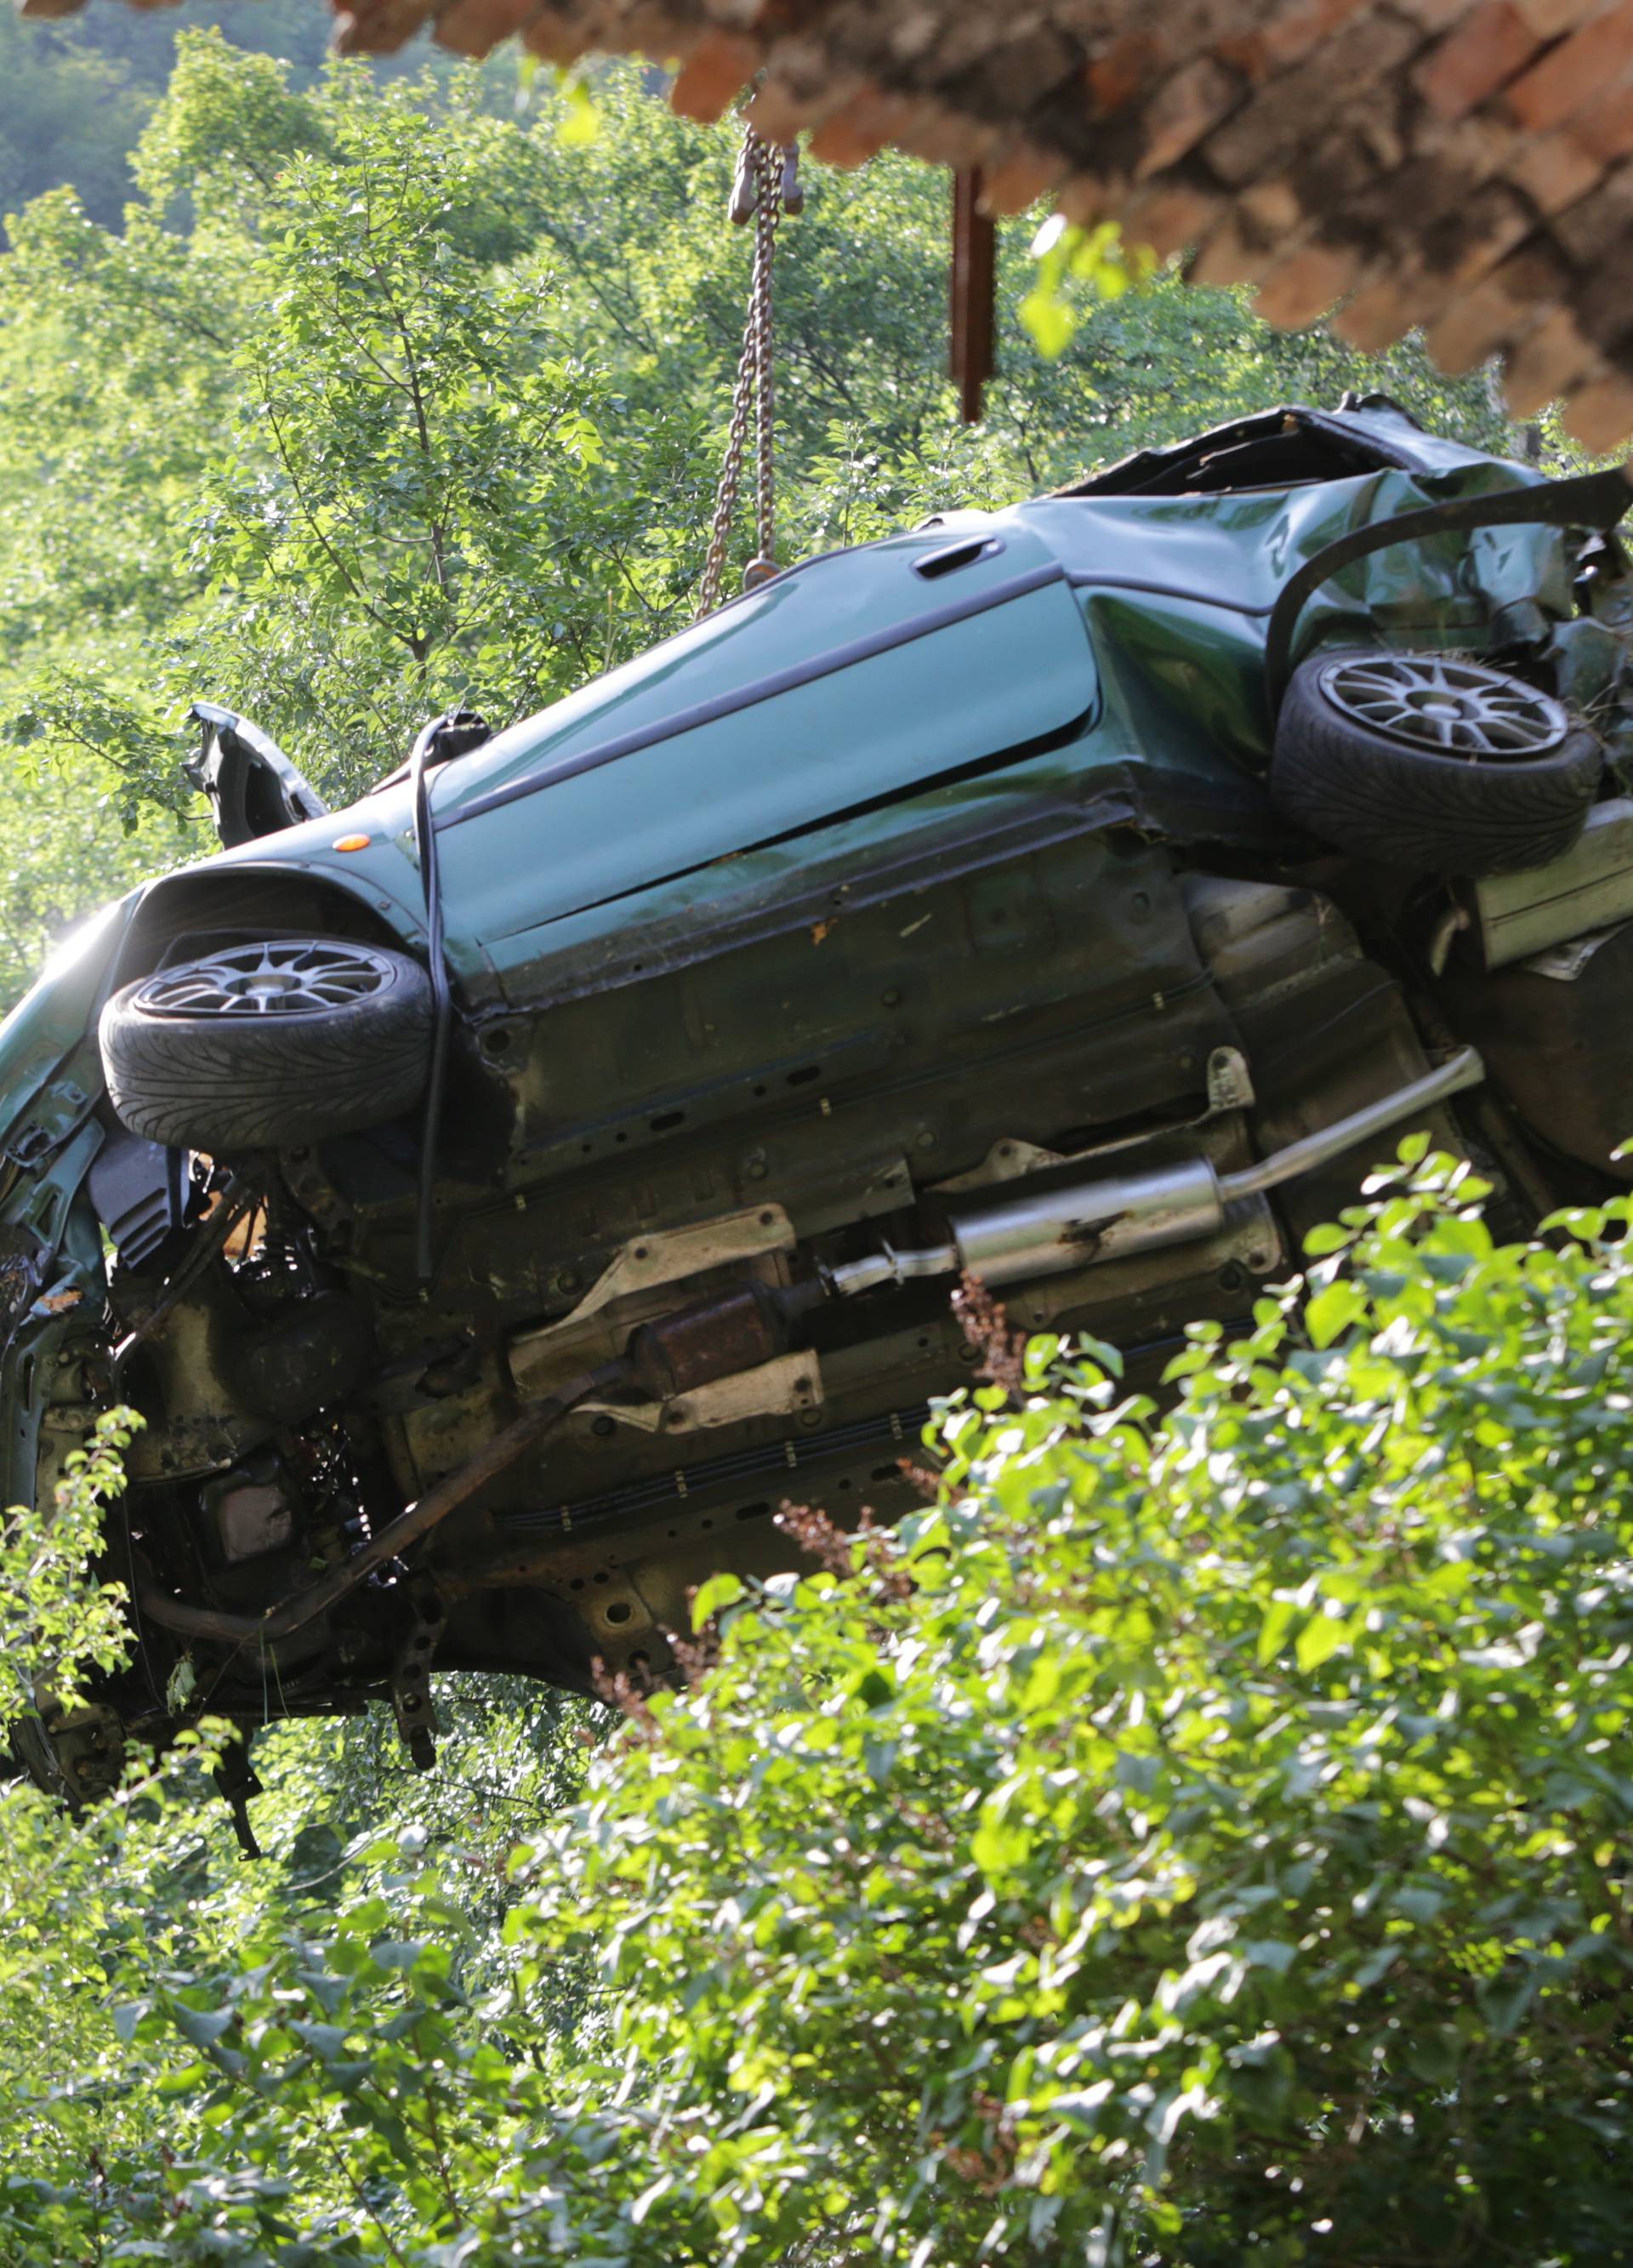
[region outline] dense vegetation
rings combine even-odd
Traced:
[[[331,1746],[276,1744],[267,1867],[226,1871],[178,1775],[68,1829],[30,1794],[10,1797],[0,1860],[0,2065],[12,2115],[0,2198],[0,2258],[40,2268],[76,2261],[627,2264],[631,2268],[1105,2263],[1607,2263],[1629,2257],[1630,2132],[1626,1661],[1633,1635],[1633,1278],[1626,1204],[1563,1223],[1551,1245],[1494,1246],[1466,1168],[1429,1160],[1319,1240],[1310,1290],[1263,1298],[1239,1344],[1201,1329],[1171,1370],[1172,1412],[1122,1394],[1109,1349],[1010,1346],[998,1318],[971,1312],[996,1381],[938,1423],[946,1469],[935,1502],[892,1536],[785,1513],[811,1571],[748,1595],[730,1578],[700,1594],[687,1690],[633,1695],[577,1800],[515,1742],[467,1739],[453,1767],[475,1779],[395,1838],[342,1831],[356,1790]],[[59,1577],[12,1535],[4,1573],[14,1595],[45,1594],[53,1660],[77,1638]]]
[[[902,1535],[850,1544],[805,1521],[813,1573],[759,1597],[705,1597],[690,1689],[594,1711],[494,1681],[455,1697],[437,1778],[412,1780],[380,1722],[268,1729],[256,1742],[261,1866],[241,1867],[198,1746],[77,1822],[18,1789],[0,1794],[0,2099],[11,2112],[0,2213],[4,2268],[108,2262],[738,2264],[1236,2262],[1399,2262],[1615,2260],[1627,2220],[1622,1727],[1632,1278],[1618,1219],[1582,1219],[1556,1249],[1493,1250],[1469,1184],[1437,1167],[1328,1241],[1313,1305],[1267,1300],[1250,1344],[1186,1355],[1174,1415],[1119,1399],[1109,1351],[992,1348],[999,1382],[940,1421],[941,1494]],[[44,28],[0,18],[0,999],[75,914],[208,838],[176,773],[190,696],[220,697],[257,717],[334,797],[391,768],[427,711],[467,700],[499,721],[545,703],[689,616],[738,346],[747,245],[722,224],[732,136],[679,124],[633,68],[599,75],[593,111],[443,62],[424,79],[323,66],[301,0],[222,0],[219,23],[292,62],[120,10]],[[1237,296],[1151,284],[1095,305],[1053,364],[1019,320],[1035,216],[1004,232],[1002,376],[984,429],[960,431],[944,377],[945,183],[891,158],[852,176],[816,172],[780,271],[784,556],[878,533],[949,502],[1003,500],[1265,401],[1383,386],[1442,429],[1510,446],[1482,378],[1447,386],[1408,347],[1379,365],[1255,325]],[[119,1442],[113,1426],[54,1521],[0,1527],[0,1719],[120,1641],[82,1572]]]

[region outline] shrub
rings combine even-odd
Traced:
[[[864,2262],[919,2268],[1078,2262],[1602,2263],[1629,2257],[1629,2166],[1627,1666],[1633,1633],[1633,1281],[1623,1204],[1564,1220],[1534,1246],[1494,1246],[1466,1168],[1431,1160],[1321,1236],[1308,1285],[1264,1298],[1239,1344],[1202,1329],[1173,1366],[1171,1410],[1122,1394],[1110,1350],[1033,1341],[1015,1388],[988,1387],[939,1421],[948,1467],[938,1500],[895,1532],[849,1538],[805,1516],[816,1570],[750,1595],[732,1580],[707,1587],[688,1689],[636,1697],[583,1803],[524,1858],[505,1993],[463,2006],[445,1933],[402,1949],[402,1895],[212,1986],[175,1989],[217,2176],[211,2211],[258,2167],[261,2211],[313,2133],[345,2169],[327,2198],[324,2259],[384,2252],[403,2263],[519,2261],[750,2268]],[[529,2013],[566,1962],[593,1966],[606,2021],[563,2053]],[[284,2193],[279,2226],[318,2224]]]

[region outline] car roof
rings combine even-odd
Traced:
[[[1389,395],[1345,394],[1335,412],[1291,403],[1233,420],[1164,448],[1143,449],[1054,493],[1063,497],[1154,497],[1229,493],[1260,488],[1282,489],[1387,469],[1429,474],[1480,460],[1481,453],[1428,434]]]

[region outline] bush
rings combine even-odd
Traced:
[[[582,1804],[522,1859],[507,1984],[475,2005],[462,1998],[445,1904],[415,1940],[407,1884],[345,1919],[320,1945],[291,1940],[232,1977],[168,1986],[132,2022],[159,2054],[171,2007],[191,2044],[169,2083],[210,2122],[194,2130],[213,2176],[172,2174],[171,2257],[205,2228],[301,2231],[322,2258],[774,2268],[802,2262],[956,2268],[1002,2263],[1607,2263],[1629,2257],[1629,1971],[1627,1664],[1633,1637],[1633,1285],[1625,1205],[1570,1217],[1531,1247],[1494,1246],[1466,1168],[1431,1160],[1321,1236],[1308,1286],[1262,1299],[1240,1344],[1203,1329],[1173,1366],[1174,1406],[1122,1395],[1110,1350],[1034,1340],[1020,1362],[994,1330],[996,1383],[939,1421],[949,1468],[938,1501],[896,1532],[849,1537],[796,1514],[818,1570],[748,1596],[731,1580],[707,1587],[687,1690],[636,1696]],[[561,2053],[533,2010],[568,1966],[590,1964],[605,2015]],[[320,2207],[297,2176],[330,2167]]]

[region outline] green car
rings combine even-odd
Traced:
[[[189,1657],[195,1704],[238,1719],[347,1712],[386,1696],[416,1761],[433,1755],[432,1669],[519,1671],[572,1690],[663,1675],[700,1580],[791,1565],[783,1506],[899,1514],[929,1402],[980,1374],[989,1349],[960,1277],[983,1278],[1026,1329],[1092,1329],[1153,1378],[1193,1320],[1235,1318],[1409,1130],[1473,1158],[1514,1225],[1626,1179],[1612,1152],[1633,1127],[1630,580],[1615,528],[1632,494],[1619,471],[1558,482],[1426,434],[1382,398],[1266,413],[1001,513],[952,512],[895,538],[800,563],[540,716],[495,733],[463,713],[428,726],[401,771],[337,814],[246,720],[206,706],[194,777],[213,797],[225,850],[139,889],[83,931],[0,1030],[0,1289],[6,1501],[48,1506],[64,1460],[107,1407],[142,1412],[103,1572],[131,1597],[131,1660],[70,1714],[47,1695],[12,1737],[17,1761],[78,1801],[109,1782],[129,1742],[163,1744]]]

